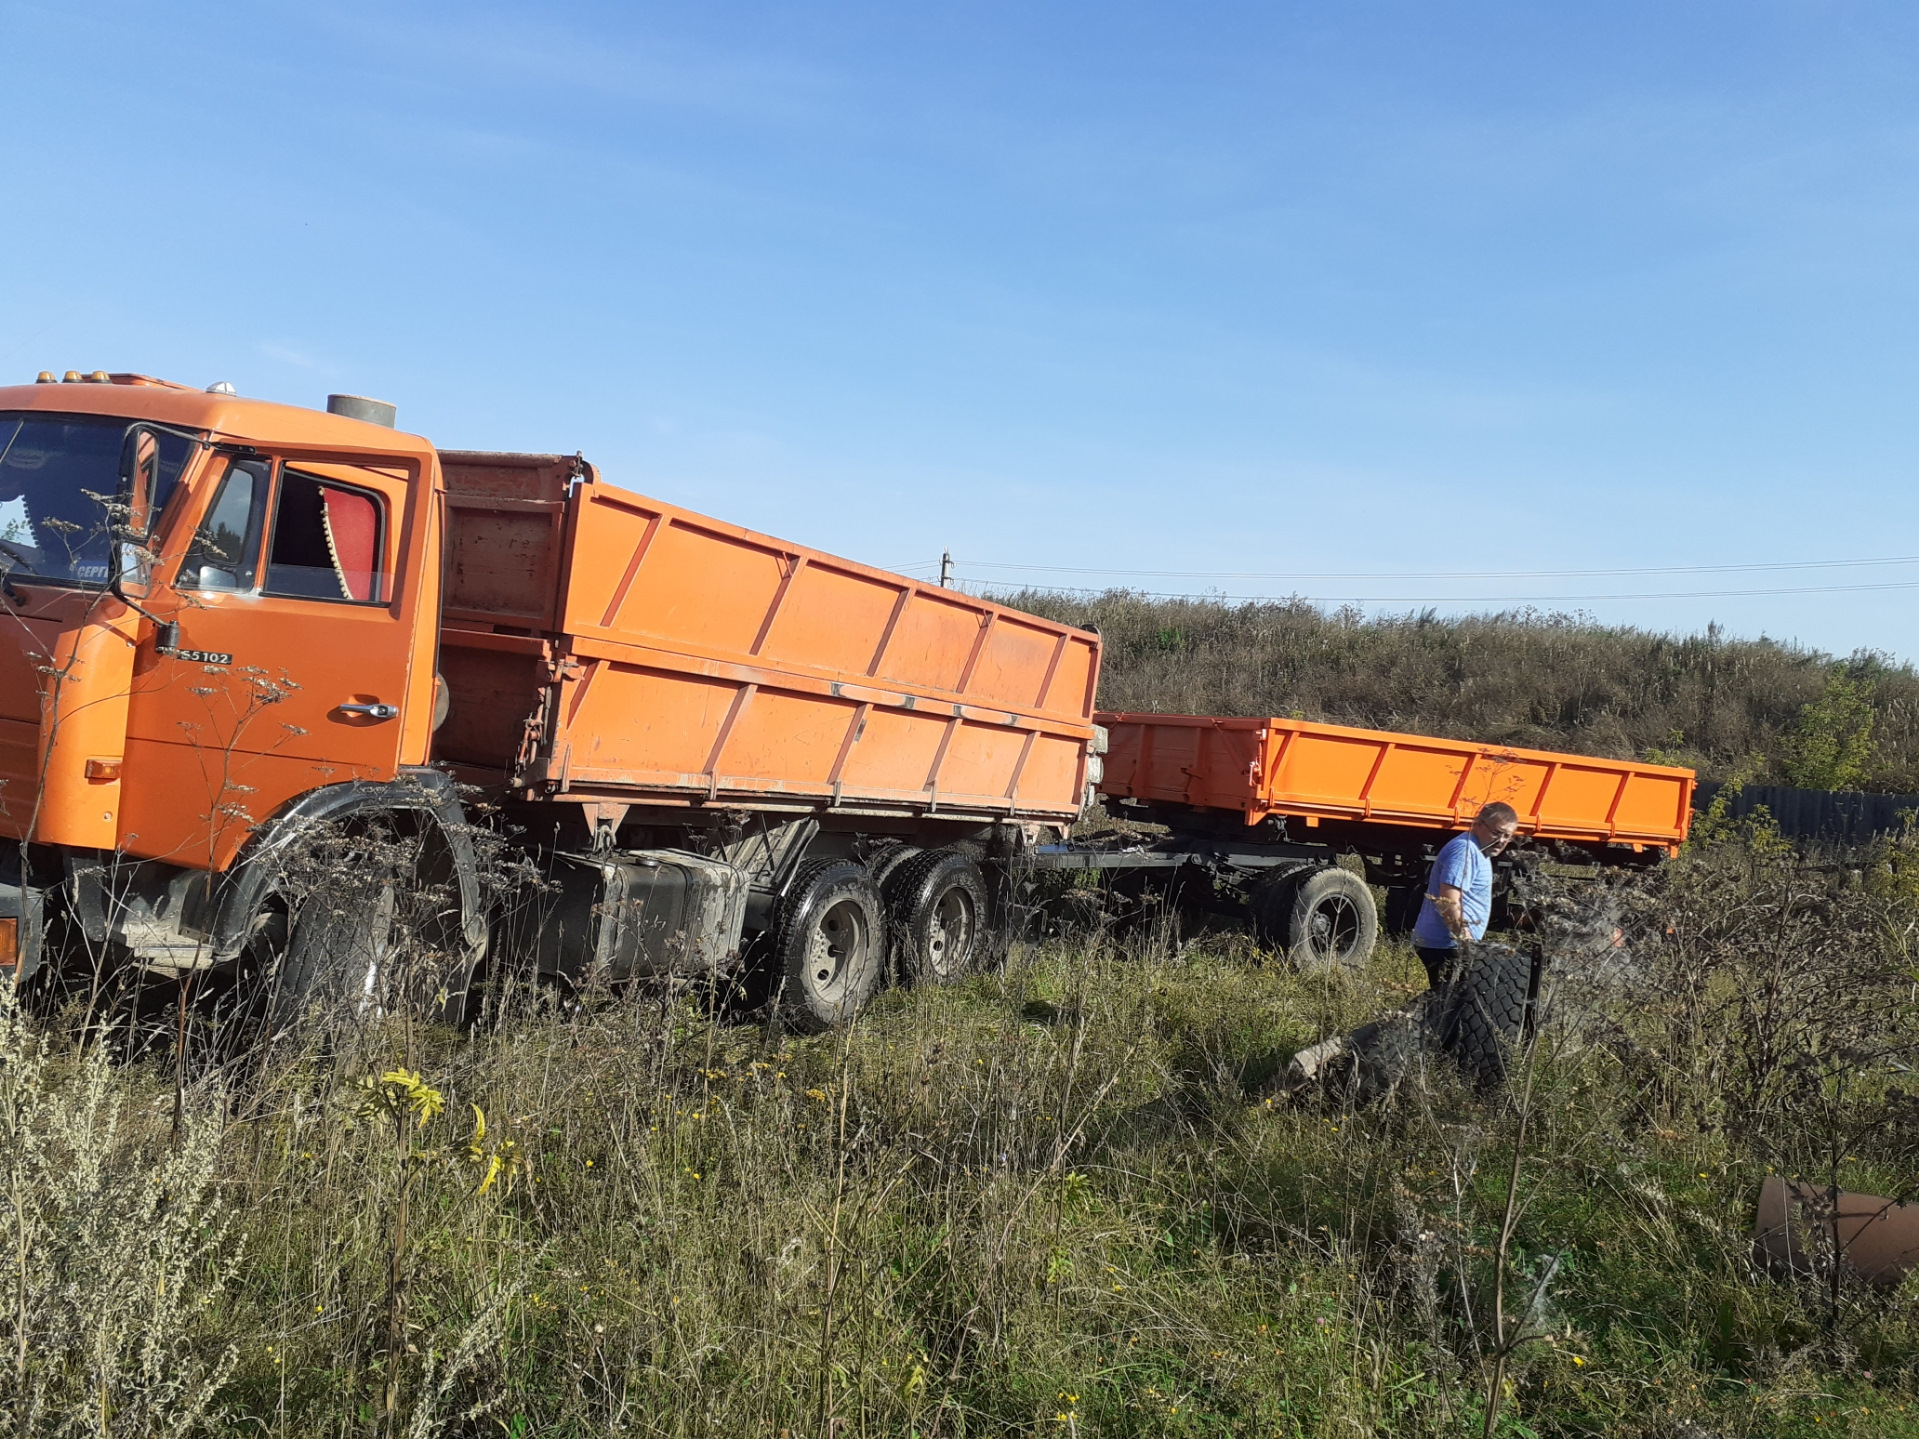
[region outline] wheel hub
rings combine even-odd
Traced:
[[[848,972],[864,954],[867,942],[865,917],[856,901],[848,899],[833,905],[822,914],[809,941],[807,975],[816,994],[830,1001],[838,997]]]
[[[1356,944],[1361,926],[1358,912],[1352,901],[1344,895],[1335,894],[1322,899],[1313,909],[1308,922],[1309,941],[1316,955],[1326,960],[1343,961]]]
[[[933,907],[927,935],[927,958],[930,968],[936,973],[946,973],[949,952],[956,960],[964,958],[971,946],[974,921],[970,897],[956,885],[940,897]]]

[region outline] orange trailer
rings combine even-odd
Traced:
[[[1180,907],[1249,918],[1264,941],[1306,965],[1359,964],[1371,953],[1381,924],[1373,886],[1386,892],[1386,921],[1395,929],[1411,927],[1437,846],[1469,826],[1482,806],[1497,799],[1512,804],[1528,843],[1497,862],[1496,915],[1505,907],[1515,876],[1546,858],[1585,866],[1646,864],[1675,851],[1687,836],[1694,774],[1684,769],[1284,719],[1100,713],[1106,747],[1098,789],[1114,814],[1165,826],[1163,837],[1044,847],[1038,861],[1048,867],[1107,871],[1121,900],[1176,900]]]
[[[957,972],[991,946],[1005,868],[1072,825],[1089,792],[1099,648],[1096,636],[765,535],[609,484],[580,457],[446,451],[394,429],[391,405],[335,395],[324,414],[131,375],[70,374],[0,391],[0,832],[19,842],[0,853],[0,974],[105,966],[227,971],[241,996],[268,986],[276,1016],[312,1003],[363,1008],[429,995],[456,1011],[493,960],[530,956],[541,972],[574,984],[655,972],[756,972],[795,1023],[818,1026],[858,1009],[892,961],[932,978]],[[547,882],[527,903],[497,903],[487,851],[531,865]],[[401,974],[397,956],[422,950],[443,973]],[[326,884],[313,880],[317,853],[337,861]]]
[[[1286,719],[1102,713],[1097,718],[1110,734],[1101,792],[1122,800],[1237,813],[1249,827],[1277,819],[1309,831],[1330,820],[1441,830],[1464,830],[1485,803],[1504,800],[1518,812],[1520,832],[1536,839],[1675,852],[1687,835],[1695,774],[1687,769]]]

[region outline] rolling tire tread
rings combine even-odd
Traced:
[[[1448,988],[1438,1026],[1441,1045],[1482,1093],[1499,1085],[1506,1077],[1510,1056],[1521,1044],[1525,1030],[1532,973],[1532,958],[1505,945],[1476,947]]]

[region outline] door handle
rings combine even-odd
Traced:
[[[400,712],[397,706],[384,703],[370,703],[344,702],[336,707],[340,712],[364,716],[377,721],[389,720],[398,716]]]

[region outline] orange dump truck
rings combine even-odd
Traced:
[[[1099,652],[1096,636],[772,538],[608,484],[581,458],[444,451],[394,428],[391,406],[337,395],[324,413],[134,376],[72,373],[0,392],[0,831],[0,965],[20,980],[123,968],[218,972],[277,1016],[314,1004],[386,1005],[407,996],[459,1010],[506,932],[544,973],[570,979],[756,968],[795,1023],[829,1024],[869,996],[891,958],[929,975],[962,968],[994,933],[1000,873],[1075,821],[1088,790]],[[540,876],[530,898],[498,880],[514,869]]]
[[[1435,848],[1467,827],[1485,803],[1504,800],[1517,812],[1519,832],[1530,840],[1503,867],[1549,858],[1592,865],[1645,863],[1676,850],[1688,833],[1694,773],[1685,769],[1283,719],[1103,713],[1096,716],[1109,738],[1099,787],[1110,811],[1167,825],[1167,839],[1101,851],[1051,848],[1047,862],[1118,870],[1151,865],[1183,881],[1184,890],[1226,909],[1247,911],[1270,942],[1308,961],[1356,963],[1370,953],[1379,925],[1371,887],[1336,860],[1349,855],[1388,893],[1388,916],[1397,928],[1411,923]]]

